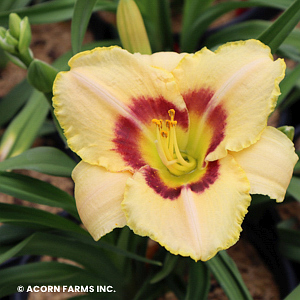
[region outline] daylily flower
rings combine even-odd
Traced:
[[[292,142],[280,131],[267,125],[267,118],[274,109],[280,91],[278,86],[284,75],[285,65],[282,59],[273,61],[269,48],[256,40],[229,43],[212,52],[205,48],[194,54],[182,54],[163,52],[150,55],[132,54],[118,47],[98,48],[75,55],[69,62],[71,71],[59,73],[54,84],[54,102],[55,113],[65,133],[69,145],[82,159],[73,172],[72,176],[75,182],[75,195],[78,211],[83,223],[95,240],[117,227],[129,226],[136,234],[149,237],[159,243],[172,253],[191,257],[195,260],[208,260],[220,250],[228,248],[238,240],[241,230],[241,225],[251,199],[250,194],[266,194],[279,202],[283,200],[297,159]]]

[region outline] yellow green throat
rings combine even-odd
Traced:
[[[197,165],[197,161],[189,155],[180,151],[178,146],[175,128],[178,122],[174,120],[175,114],[175,110],[171,108],[168,112],[170,119],[165,121],[165,126],[163,126],[163,120],[153,119],[152,122],[156,124],[157,132],[157,139],[155,140],[155,144],[159,155],[163,163],[173,175],[177,175],[178,176],[189,173],[195,169]],[[165,130],[162,128],[165,127]]]

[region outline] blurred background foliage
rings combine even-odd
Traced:
[[[170,291],[176,299],[207,299],[211,286],[212,273],[229,299],[253,299],[234,262],[225,250],[209,261],[204,263],[172,255],[146,238],[136,236],[127,227],[115,230],[96,243],[81,226],[73,196],[48,182],[13,170],[28,170],[59,177],[69,177],[78,160],[77,156],[66,148],[65,140],[52,112],[52,83],[58,71],[67,70],[69,58],[78,52],[100,46],[121,45],[115,22],[118,0],[58,0],[50,1],[34,0],[1,0],[0,5],[0,66],[3,71],[11,62],[26,70],[27,78],[15,86],[0,99],[0,192],[32,203],[60,209],[58,213],[32,206],[0,202],[0,297],[21,297],[27,299],[27,293],[15,294],[17,285],[111,285],[117,293],[100,293],[75,296],[78,299],[158,299]],[[279,98],[277,107],[269,122],[276,127],[286,125],[295,126],[294,140],[299,151],[300,124],[299,118],[300,76],[300,32],[297,26],[300,19],[300,0],[258,0],[236,1],[186,0],[136,0],[144,21],[152,52],[163,51],[194,52],[205,46],[213,50],[221,44],[231,41],[255,38],[270,46],[274,55],[285,58],[288,66],[286,77],[281,84],[282,94]],[[253,196],[253,200],[243,227],[246,236],[259,252],[274,275],[283,299],[291,300],[300,298],[299,274],[300,246],[299,215],[282,220],[275,207],[275,202],[264,196]],[[71,49],[49,64],[36,58],[31,50],[31,25],[56,23],[71,22]],[[297,162],[285,202],[296,203],[300,201],[300,163]],[[32,146],[39,136],[52,140],[51,145]],[[87,28],[92,34],[92,42],[83,43]],[[66,259],[63,261],[42,261],[41,256]],[[108,12],[108,16],[98,12]]]

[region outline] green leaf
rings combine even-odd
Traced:
[[[52,228],[74,232],[83,234],[84,235],[89,235],[85,230],[76,224],[58,215],[55,215],[46,211],[41,210],[30,207],[1,203],[0,204],[0,222],[7,223],[15,224],[17,225],[21,224],[26,227],[33,228],[41,227],[42,228]]]
[[[208,296],[210,285],[210,273],[208,267],[202,262],[201,261],[197,262],[190,260],[190,267],[187,292],[185,299],[186,300],[195,300],[193,299],[202,300],[206,300]]]
[[[278,98],[277,105],[280,105],[287,96],[291,91],[300,77],[300,64],[298,64],[292,71],[288,73],[282,81],[281,80],[280,87],[281,94]]]
[[[115,253],[126,257],[131,259],[145,263],[161,266],[163,264],[159,261],[153,260],[143,257],[132,252],[127,251],[122,249],[120,249],[112,245],[100,240],[99,243],[98,241],[100,247],[107,250],[115,252]]]
[[[279,238],[279,249],[282,254],[289,259],[298,262],[300,262],[300,231],[298,230],[292,229],[292,228],[295,224],[295,220],[287,220],[279,223],[277,227],[277,230]]]
[[[113,252],[119,255],[121,255],[134,260],[144,263],[152,264],[158,266],[162,266],[162,263],[159,261],[148,259],[143,256],[137,254],[118,247],[112,244],[105,241],[105,237],[96,242],[99,247],[109,252]],[[95,241],[90,238],[92,237],[89,236],[79,235],[72,232],[68,232],[68,236],[73,237],[77,239],[80,239],[80,241],[91,245],[94,245]]]
[[[156,283],[164,279],[165,278],[173,271],[178,260],[178,256],[170,254],[169,251],[166,255],[163,265],[162,269],[158,273],[154,275],[150,282],[152,284]]]
[[[211,271],[224,290],[229,299],[242,299],[246,300],[247,299],[251,300],[252,298],[247,288],[244,283],[242,278],[234,262],[225,251],[220,251],[217,255],[205,263]]]
[[[289,58],[295,61],[296,62],[300,62],[300,51],[294,47],[286,44],[282,44],[279,48],[277,52],[280,57],[284,57]]]
[[[291,300],[300,299],[300,283],[288,296],[283,299],[285,300]]]
[[[92,13],[94,7],[96,2],[96,0],[77,0],[75,4],[72,21],[71,30],[71,38],[73,54],[75,54],[81,51],[81,47],[86,30]]]
[[[300,178],[293,176],[291,179],[290,183],[288,187],[287,192],[292,196],[298,201],[300,202]]]
[[[230,11],[240,8],[254,7],[258,6],[271,7],[277,8],[284,9],[293,2],[290,0],[283,1],[281,0],[274,1],[264,0],[249,0],[247,1],[233,1],[223,2],[216,5],[210,7],[201,13],[191,26],[187,28],[184,35],[181,35],[180,46],[182,52],[194,52],[201,37],[210,24],[218,18]]]
[[[296,88],[291,91],[290,93],[283,102],[280,103],[279,109],[282,111],[289,108],[290,107],[295,103],[299,101],[300,95],[300,89],[295,85]],[[298,171],[299,174],[299,166],[294,168],[296,173]]]
[[[15,256],[32,240],[32,236],[30,236],[22,241],[15,246],[11,248],[7,251],[6,252],[1,254],[1,247],[0,250],[0,264],[4,263],[7,260]]]
[[[39,91],[45,93],[52,93],[53,83],[58,72],[55,68],[48,64],[43,61],[36,59],[34,59],[30,64],[27,71],[27,78],[29,83]]]
[[[119,238],[118,236],[116,245],[119,249],[126,250],[124,251],[129,250],[129,248],[132,244],[131,237],[133,236],[133,232],[127,227],[123,227],[120,231]],[[118,268],[123,272],[127,270],[130,272],[131,271],[128,267],[128,263],[130,263],[126,257],[126,256],[119,255],[115,257],[115,263]],[[113,233],[109,235],[105,237],[108,238],[112,237],[114,233]],[[114,243],[114,240],[110,241],[107,242]]]
[[[56,133],[57,130],[53,121],[52,120],[48,120],[46,119],[39,131],[38,134],[38,136],[44,136]]]
[[[6,66],[9,60],[5,53],[5,52],[1,46],[0,44],[0,69],[4,69]],[[0,118],[0,127],[2,122],[2,121]],[[0,103],[1,105],[1,100]],[[0,43],[1,45],[1,41]]]
[[[0,100],[0,126],[2,126],[13,118],[13,117],[19,110],[29,98],[32,93],[33,89],[26,80],[23,80],[22,82],[17,85],[5,96]]]
[[[270,205],[268,204],[274,203],[274,200],[270,199],[270,197],[265,195],[256,194],[252,194],[254,195],[251,195],[252,200],[250,205],[249,210],[253,208],[257,208],[257,209],[261,210],[261,206]]]
[[[169,1],[165,0],[140,0],[136,2],[142,14],[145,25],[153,52],[171,50],[173,49],[173,42],[171,24],[171,16],[169,4]]]
[[[23,152],[31,147],[46,117],[49,110],[49,106],[44,97],[43,94],[37,91],[34,91],[31,96],[29,100],[25,106],[22,110],[14,119],[10,124],[6,130],[2,138],[0,146],[0,161],[8,157],[15,156]]]
[[[0,2],[0,11],[2,11],[9,10],[11,5],[11,2],[13,1],[9,0],[3,0],[1,1]]]
[[[0,162],[0,171],[5,171],[19,169],[23,169],[32,170],[46,174],[58,176],[70,177],[72,171],[76,165],[76,163],[64,153],[58,149],[53,147],[37,147],[28,150],[19,155]]]
[[[212,48],[229,41],[244,40],[254,38],[258,36],[269,27],[272,23],[268,21],[255,20],[251,21],[244,22],[227,27],[210,36],[206,41],[207,48]],[[300,30],[297,28],[295,28],[286,39],[283,45],[280,46],[279,50],[284,49],[286,54],[288,52],[285,50],[293,51],[293,54],[300,49]]]
[[[16,243],[28,238],[32,235],[30,242],[19,251],[16,255],[47,255],[55,257],[62,257],[72,260],[81,264],[99,276],[107,275],[106,277],[111,283],[114,281],[123,283],[123,274],[121,278],[117,273],[118,272],[121,274],[120,270],[117,271],[114,262],[118,257],[119,255],[139,261],[143,263],[147,263],[159,265],[161,263],[150,260],[131,252],[125,251],[119,251],[118,247],[113,245],[108,244],[102,241],[94,241],[91,236],[84,235],[69,231],[69,232],[61,230],[58,232],[38,232],[34,233],[33,229],[29,229],[23,226],[20,226],[8,224],[3,224],[0,228],[0,258],[2,253],[9,250]],[[89,255],[83,255],[87,253]]]
[[[19,8],[24,7],[30,3],[32,1],[30,0],[1,0],[0,3],[0,11],[13,10]]]
[[[101,285],[101,281],[95,276],[94,276],[87,271],[79,267],[67,264],[56,262],[38,262],[4,269],[0,270],[0,276],[1,280],[0,284],[0,297],[2,297],[17,292],[17,286],[21,285],[25,287],[29,285],[36,286],[49,285],[64,286],[62,285],[73,286],[77,285],[82,286],[94,286]],[[108,299],[108,293],[98,293],[97,295],[99,299]],[[110,296],[114,297],[118,294],[117,290],[116,293],[109,293]]]
[[[14,197],[29,201],[35,203],[46,205],[53,207],[58,207],[64,209],[78,219],[78,214],[75,206],[75,202],[74,198],[67,193],[61,190],[46,182],[27,176],[15,173],[5,172],[0,171],[0,192],[10,195]]]
[[[118,283],[123,281],[122,276],[115,267],[112,261],[109,260],[105,252],[94,243],[93,246],[82,243],[78,240],[65,236],[60,236],[59,234],[55,234],[43,232],[36,232],[7,251],[1,254],[1,246],[0,249],[0,263],[14,256],[31,255],[47,255],[49,256],[63,258],[71,260],[83,266],[92,273],[93,273],[104,283],[113,285],[117,288]]]
[[[273,53],[275,53],[279,47],[290,33],[294,29],[298,23],[300,19],[300,0],[296,0],[269,28],[261,34],[258,38],[262,42],[270,47]]]
[[[298,160],[294,168],[294,174],[300,174],[300,160]],[[300,156],[300,152],[298,151],[296,151],[296,153],[298,156],[299,158]]]
[[[19,9],[0,12],[0,26],[7,27],[8,17],[11,12],[17,13],[21,17],[29,16],[28,17],[31,24],[38,24],[51,23],[69,20],[72,18],[73,14],[75,0],[56,0],[54,1],[50,1]],[[115,12],[117,7],[117,3],[106,0],[98,0],[94,7],[93,11],[103,10],[108,11]]]
[[[211,35],[207,38],[205,42],[207,47],[211,49],[214,49],[222,44],[226,43],[226,42],[242,40],[253,39],[261,33],[272,24],[266,21],[259,21],[255,20],[253,21],[249,21],[236,24],[225,28]]]
[[[149,279],[147,279],[142,282],[141,286],[139,286],[139,290],[135,293],[134,298],[132,298],[130,299],[137,300],[149,300],[158,299],[159,295],[159,290],[149,283]]]
[[[203,14],[204,11],[210,6],[213,1],[211,0],[200,0],[202,1],[196,0],[185,0],[184,3],[182,21],[182,29],[181,34],[184,38],[185,35],[189,35],[189,31],[197,19],[199,15]]]
[[[17,242],[21,241],[31,235],[34,231],[35,230],[19,226],[8,224],[2,224],[0,227],[0,243],[1,247],[0,248],[4,246],[5,245],[14,244]]]
[[[178,299],[184,299],[186,295],[186,283],[181,280],[181,278],[178,278],[178,276],[171,274],[171,276],[166,278],[166,281],[168,286],[170,290],[172,290]]]
[[[9,9],[13,10],[11,9],[16,9],[24,7],[28,5],[31,1],[32,0],[14,0],[10,2],[13,2],[11,8]]]
[[[8,52],[7,51],[13,51],[8,49],[5,54],[9,60],[19,67],[26,70],[27,69],[27,65],[22,61],[24,60],[19,57],[21,55],[16,54],[12,54]],[[2,46],[3,48],[3,45]]]

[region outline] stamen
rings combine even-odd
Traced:
[[[168,136],[168,132],[163,130],[161,132],[161,136],[165,138],[169,137]]]
[[[188,173],[192,171],[196,168],[197,164],[196,160],[188,154],[181,152],[178,146],[175,128],[178,122],[174,120],[175,114],[175,110],[171,108],[168,112],[170,119],[165,121],[165,129],[167,130],[162,130],[163,126],[162,120],[154,119],[153,118],[152,122],[157,125],[157,139],[155,143],[158,153],[161,159],[164,164],[172,174],[179,176]]]
[[[174,109],[170,109],[168,112],[169,115],[171,119],[171,121],[174,121],[175,114],[175,110]]]
[[[161,130],[161,133],[160,131],[162,138],[163,138],[161,142],[162,146],[164,152],[166,157],[168,160],[169,161],[173,160],[173,156],[170,152],[168,146],[168,132],[163,130]]]

